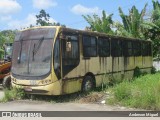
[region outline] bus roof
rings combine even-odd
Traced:
[[[105,33],[101,33],[96,31],[92,31],[80,30],[69,28],[61,28],[61,30],[65,32],[66,30],[66,32],[70,32],[84,34],[85,35],[86,34],[87,35],[94,36],[107,37],[112,38],[116,38],[126,40],[130,39],[128,40],[133,40],[146,41],[146,42],[150,41],[151,43],[151,40],[147,40],[136,38],[134,38],[122,36],[110,35]]]
[[[57,29],[62,27],[60,26],[36,26],[34,27],[28,28],[20,30],[20,31],[24,31],[29,30],[41,28],[53,28]]]
[[[77,33],[81,34],[93,36],[107,37],[112,38],[127,40],[129,39],[130,40],[135,40],[146,41],[146,42],[150,41],[151,43],[151,40],[147,40],[136,38],[127,37],[123,36],[110,35],[105,33],[101,33],[96,31],[93,31],[81,30],[70,28],[68,28],[60,26],[35,26],[37,27],[28,28],[20,31],[24,31],[32,29],[45,28],[53,28],[57,29],[61,31],[67,32],[71,32],[77,34],[75,33],[79,34]]]

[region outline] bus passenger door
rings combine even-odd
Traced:
[[[62,70],[63,74],[62,77],[64,77],[72,71],[79,63],[79,54],[78,35],[73,35],[67,34],[66,36],[65,34],[65,39],[62,39],[62,43],[61,41],[62,45],[61,45],[62,47]],[[70,77],[75,77],[76,75],[74,74],[74,76],[73,75],[73,74],[71,75],[67,76],[67,78]]]

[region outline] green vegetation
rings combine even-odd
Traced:
[[[109,97],[106,99],[106,103],[113,104],[113,105],[118,104],[122,106],[134,107],[135,108],[142,109],[155,110],[160,110],[160,73],[157,73],[153,75],[149,74],[135,78],[131,81],[125,80],[124,81],[120,83],[115,83],[112,87],[112,85],[108,88],[107,86],[103,91],[101,87],[95,89],[94,91],[83,93],[80,92],[66,95],[56,96],[33,95],[26,95],[22,89],[18,89],[4,90],[4,98],[0,100],[0,102],[6,102],[14,100],[25,99],[30,99],[40,101],[45,101],[53,103],[75,102],[82,103],[94,103],[98,102],[103,99],[104,99],[105,94],[106,96],[106,91],[110,91],[108,93],[110,93]]]
[[[123,12],[121,7],[119,7],[119,13],[122,20],[122,25],[121,23],[117,23],[118,26],[117,27],[116,34],[118,35],[130,37],[136,38],[140,38],[144,39],[144,32],[146,27],[145,24],[144,16],[145,16],[147,4],[146,4],[140,13],[137,8],[134,5],[131,9],[130,11],[129,9],[129,15],[125,15],[124,12]]]
[[[149,32],[146,32],[146,36],[152,40],[153,42],[153,56],[155,57],[159,57],[160,55],[160,47],[159,49],[160,43],[160,33],[159,35],[160,31],[160,4],[158,0],[156,1],[153,0],[153,9],[151,18],[151,22],[155,25],[151,27],[152,28],[147,31]]]
[[[90,26],[85,28],[89,28],[89,30],[94,31],[103,32],[109,34],[121,36],[131,37],[134,38],[138,38],[146,40],[152,40],[153,42],[153,56],[155,57],[160,56],[160,47],[159,49],[160,43],[160,4],[158,0],[152,0],[153,8],[153,10],[152,11],[148,11],[148,12],[152,13],[148,16],[147,17],[147,12],[146,10],[148,6],[145,4],[143,9],[140,11],[134,6],[129,10],[128,14],[124,14],[124,13],[121,7],[119,7],[119,14],[122,20],[122,23],[118,21],[113,21],[112,18],[113,14],[111,14],[107,16],[105,11],[102,11],[102,17],[97,16],[99,15],[94,14],[93,16],[89,15],[83,15],[83,18],[88,22]]]
[[[133,78],[134,76],[134,78],[138,78],[138,77],[146,75],[148,73],[145,71],[140,71],[142,70],[138,67],[137,66],[134,70]],[[156,72],[156,68],[152,66],[151,71],[150,70],[151,74],[155,74]]]
[[[42,11],[41,9],[38,15],[36,15],[37,20],[36,21],[36,25],[45,26],[61,26],[65,27],[65,25],[60,25],[62,24],[58,23],[53,22],[53,24],[50,20],[50,16],[47,12],[46,14],[46,11],[42,9]],[[30,25],[30,27],[33,27],[33,25]]]
[[[27,99],[39,101],[44,101],[54,103],[59,103],[70,102],[87,103],[92,103],[99,102],[97,101],[103,97],[103,92],[99,90],[101,89],[99,88],[98,87],[95,91],[87,92],[80,92],[64,95],[56,96],[40,95],[36,95],[26,94],[23,89],[15,88],[10,90],[6,89],[4,91],[4,96],[0,101],[1,102],[7,102],[15,100]]]
[[[3,59],[4,57],[4,43],[13,43],[16,31],[17,30],[2,30],[4,31],[0,31],[0,59]]]
[[[93,30],[91,31],[105,32],[103,33],[113,34],[114,33],[111,27],[113,24],[112,18],[113,14],[111,14],[107,16],[105,11],[103,9],[102,13],[102,17],[101,18],[97,15],[95,14],[92,16],[88,16],[90,15],[84,16],[83,14],[83,18],[90,24],[90,28],[89,29]]]
[[[112,98],[105,100],[108,102],[106,103],[115,104],[119,104],[124,106],[128,106],[130,107],[146,109],[153,110],[160,110],[160,74],[158,73],[157,73],[153,75],[150,74],[136,78],[132,81],[128,81],[126,80],[119,84],[118,84],[114,87],[110,89],[111,93],[113,93],[113,97],[110,97]]]
[[[50,15],[45,12],[46,11],[42,9],[39,14],[40,15],[36,15],[37,20],[36,21],[37,23],[35,24],[43,26],[47,26],[51,24],[49,21]]]
[[[22,89],[16,88],[14,88],[10,90],[6,89],[4,91],[4,96],[0,101],[1,102],[6,102],[14,100],[21,99],[25,98],[26,95]]]
[[[151,74],[156,74],[154,73],[159,72],[155,70],[157,69],[154,67],[152,67],[151,70]]]

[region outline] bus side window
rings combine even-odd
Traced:
[[[111,53],[113,57],[121,57],[122,55],[122,50],[123,52],[122,45],[122,41],[120,40],[112,39],[111,42],[111,50],[112,52]]]
[[[125,40],[124,43],[124,56],[127,57],[134,55],[133,52],[134,52],[133,49],[133,42],[131,41]]]
[[[86,57],[96,57],[97,55],[97,41],[96,37],[87,36],[83,36],[83,56]]]
[[[98,41],[98,53],[100,57],[109,57],[110,55],[110,40],[106,38],[99,38]]]
[[[133,41],[133,48],[134,56],[141,56],[141,42],[137,40],[138,41]]]
[[[151,51],[151,43],[147,42],[143,42],[142,45],[142,56],[151,56],[152,52]]]
[[[57,77],[59,80],[61,77],[61,71],[60,68],[61,70],[60,65],[60,40],[58,39],[56,39],[54,49],[54,70]]]

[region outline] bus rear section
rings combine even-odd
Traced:
[[[72,93],[76,91],[81,91],[79,90],[86,91],[92,88],[97,87],[108,84],[113,84],[116,82],[122,82],[122,80],[128,80],[133,78],[136,68],[139,68],[140,72],[150,73],[152,66],[152,50],[151,41],[123,37],[106,35],[106,34],[96,32],[82,31],[64,28],[62,34],[63,32],[63,38],[61,42],[62,44],[61,48],[62,52],[62,81],[63,85],[62,90],[63,88],[64,93]],[[71,49],[66,49],[66,46],[72,46]],[[77,43],[74,38],[78,39]],[[69,40],[66,38],[70,38]],[[75,52],[77,56],[75,56]]]
[[[11,79],[13,87],[19,87],[24,89],[27,93],[32,94],[55,95],[59,95],[72,93],[80,91],[87,91],[99,86],[113,82],[116,80],[131,79],[133,76],[135,67],[139,67],[143,71],[150,72],[152,66],[151,43],[150,41],[139,40],[128,38],[109,36],[105,34],[96,32],[83,31],[60,27],[53,27],[43,27],[33,28],[22,31],[17,34],[15,40],[13,48],[12,65],[11,69],[12,73]]]

